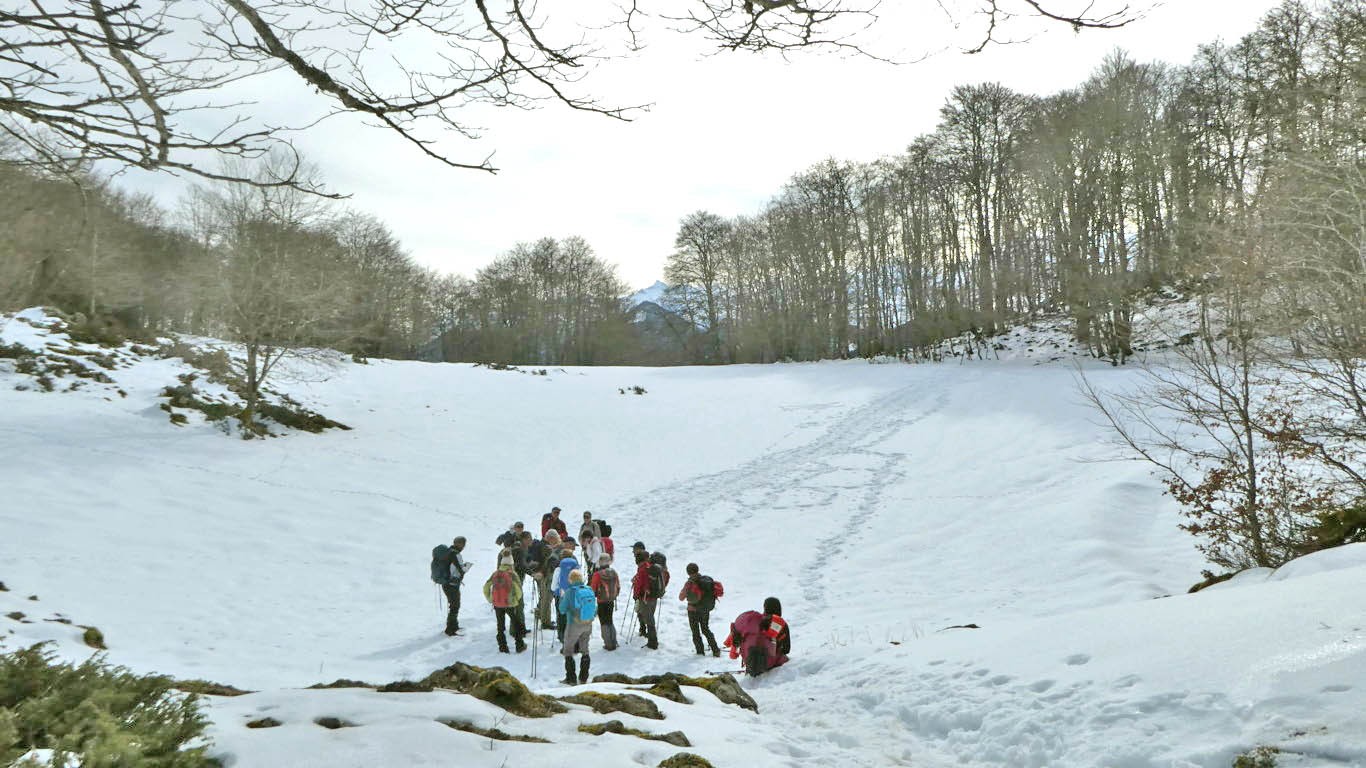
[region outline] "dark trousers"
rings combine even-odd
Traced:
[[[448,603],[448,612],[445,631],[447,635],[455,634],[459,629],[459,621],[458,616],[460,608],[461,595],[459,584],[444,584],[442,588]]]
[[[616,630],[613,620],[614,604],[609,602],[598,602],[597,610],[604,642],[605,650],[615,650],[617,646]]]
[[[709,626],[710,611],[698,608],[688,611],[689,626],[696,652],[700,654],[704,652],[702,640],[703,635],[707,639],[710,648],[714,654],[719,652],[719,646]]]
[[[522,618],[518,613],[517,606],[503,608],[495,607],[497,630],[497,644],[500,651],[507,651],[507,644],[505,626],[510,623],[516,644],[523,645],[522,634],[524,628]]]
[[[638,615],[640,631],[640,635],[646,638],[648,648],[654,649],[658,648],[656,620],[657,599],[644,599],[637,601],[639,605]]]

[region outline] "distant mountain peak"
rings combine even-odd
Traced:
[[[659,303],[668,287],[663,281],[657,280],[654,284],[627,296],[625,300],[628,307],[634,307],[644,302],[650,302]]]

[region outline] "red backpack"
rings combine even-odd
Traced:
[[[597,571],[592,578],[595,583],[594,590],[598,602],[615,602],[620,592],[620,580],[617,573],[609,567]]]
[[[491,578],[490,601],[496,607],[506,608],[512,606],[512,588],[515,582],[515,578],[511,572],[500,570],[493,574]]]

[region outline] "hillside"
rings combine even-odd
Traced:
[[[342,677],[379,683],[419,678],[454,662],[505,666],[535,690],[562,694],[549,632],[535,680],[530,657],[496,653],[491,614],[471,584],[465,588],[464,637],[447,638],[426,565],[431,546],[465,534],[479,583],[495,561],[494,537],[516,519],[533,525],[552,504],[612,521],[621,548],[638,539],[668,553],[676,580],[689,560],[727,585],[712,626],[779,595],[794,633],[794,661],[766,677],[742,682],[760,706],[758,715],[702,697],[694,706],[664,704],[668,719],[648,730],[682,730],[714,765],[1230,766],[1235,756],[1264,744],[1281,748],[1280,765],[1366,765],[1366,544],[1328,552],[1195,595],[1184,594],[1203,566],[1170,501],[1141,465],[1112,461],[1107,436],[1073,390],[1073,369],[1043,352],[941,365],[830,363],[694,368],[560,368],[541,374],[466,365],[318,360],[294,367],[274,385],[300,404],[352,428],[244,442],[192,414],[183,427],[170,425],[161,394],[190,364],[131,349],[116,354],[106,382],[46,393],[0,359],[0,481],[12,502],[0,508],[0,613],[23,611],[32,623],[0,618],[0,650],[52,636],[68,658],[85,654],[75,627],[40,620],[56,614],[103,630],[112,661],[142,671],[223,682],[258,693],[210,702],[215,748],[228,765],[450,765],[513,765],[525,759],[652,766],[678,749],[625,736],[587,736],[571,726],[605,719],[580,709],[545,722],[505,716],[500,728],[544,735],[562,747],[490,741],[436,723],[456,714],[488,727],[501,715],[460,695],[298,690]],[[595,674],[731,671],[733,662],[692,655],[681,602],[665,600],[661,651],[593,649]],[[65,346],[61,331],[0,319],[0,345]],[[1091,363],[1086,374],[1107,390],[1138,386],[1135,371]],[[273,711],[285,727],[250,731],[242,721]],[[332,731],[312,724],[320,716],[342,717],[361,727]]]

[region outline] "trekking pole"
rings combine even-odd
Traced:
[[[538,656],[540,636],[540,628],[539,611],[533,608],[533,625],[535,628],[533,632],[532,657],[532,669],[531,678],[536,680],[538,672]],[[540,593],[539,586],[539,582],[533,581],[538,607]]]

